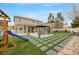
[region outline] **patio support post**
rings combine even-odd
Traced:
[[[38,33],[38,37],[39,39],[41,35],[40,32],[40,27],[38,27],[39,29]]]

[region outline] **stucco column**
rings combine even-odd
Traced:
[[[29,26],[27,26],[27,35],[29,35]]]

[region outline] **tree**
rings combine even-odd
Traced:
[[[68,14],[69,14],[69,17],[72,21],[71,26],[74,28],[79,27],[79,8],[78,4],[74,5],[76,4],[72,4],[71,10],[70,10]]]
[[[74,6],[73,7],[74,15],[74,19],[71,24],[71,25],[73,28],[78,27],[79,27],[79,11],[78,7]]]
[[[59,20],[60,21],[64,21],[64,17],[60,14],[62,13],[60,11],[58,14],[57,12],[57,17]]]
[[[51,17],[52,17],[51,13],[49,13],[48,20],[48,22],[51,22]]]
[[[71,25],[73,28],[78,27],[79,27],[79,16],[78,18],[74,18],[76,19],[72,21]]]
[[[54,18],[53,13],[49,13],[48,20],[48,22],[50,22],[54,20]]]

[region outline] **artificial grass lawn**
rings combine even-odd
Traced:
[[[32,44],[32,43],[21,40],[17,38],[15,38],[15,40],[16,48],[14,48],[10,50],[4,52],[0,52],[1,55],[45,55],[45,53],[39,49],[39,48]]]

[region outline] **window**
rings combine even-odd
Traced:
[[[24,26],[24,33],[26,33],[26,26]]]
[[[15,29],[18,30],[18,28]]]
[[[23,28],[19,28],[19,30],[23,30]]]
[[[39,22],[36,23],[39,24]]]
[[[35,23],[35,21],[32,21],[32,23]]]

